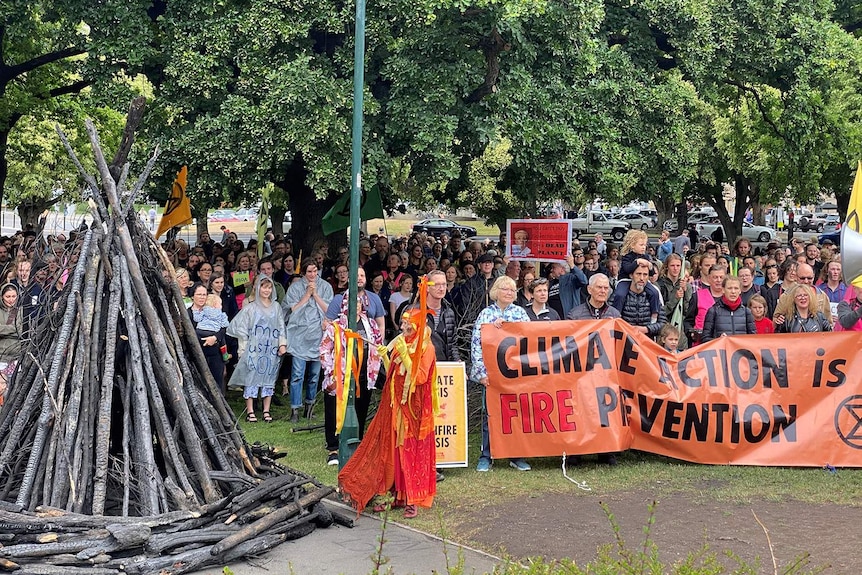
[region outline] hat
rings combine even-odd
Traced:
[[[490,249],[492,250],[488,250],[487,254],[496,257],[498,254],[496,250]]]
[[[493,263],[494,259],[494,258],[491,254],[485,253],[480,256],[476,259],[476,263],[479,264],[486,263],[484,262],[489,262]]]
[[[766,249],[769,250],[776,249],[780,247],[780,246],[779,242],[775,241],[771,241],[767,244]]]
[[[822,245],[834,245],[834,243],[832,240],[827,238],[822,241]]]

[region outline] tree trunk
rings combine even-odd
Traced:
[[[334,204],[337,197],[334,193],[330,193],[325,199],[318,199],[314,191],[306,184],[307,170],[301,157],[297,156],[286,172],[282,181],[273,183],[285,192],[289,200],[289,207],[292,217],[292,234],[294,251],[297,255],[301,249],[304,255],[308,255],[316,242],[325,239],[322,229],[321,222],[324,215]]]
[[[659,196],[653,198],[653,202],[658,213],[657,227],[661,229],[665,221],[673,218],[673,213],[676,201],[673,196],[667,195],[669,196]],[[684,226],[680,225],[679,230],[681,230]]]
[[[277,236],[284,234],[284,216],[287,211],[286,206],[278,205],[271,205],[269,211],[272,233]]]

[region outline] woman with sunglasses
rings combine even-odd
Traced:
[[[832,331],[831,323],[817,308],[816,292],[812,286],[805,284],[796,284],[787,292],[792,304],[790,309],[786,315],[776,314],[774,321],[776,333],[803,333]]]

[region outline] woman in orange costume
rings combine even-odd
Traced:
[[[436,490],[436,448],[434,430],[437,396],[435,351],[430,339],[430,329],[424,325],[425,312],[416,309],[405,311],[401,319],[401,334],[380,350],[387,368],[387,378],[378,410],[357,450],[339,474],[339,485],[357,510],[363,509],[374,495],[394,494],[393,507],[405,507],[404,518],[414,518],[418,513],[417,506],[431,507]],[[385,505],[378,505],[373,509],[378,512],[385,510]],[[389,362],[383,352],[388,351]]]

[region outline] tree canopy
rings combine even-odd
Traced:
[[[599,197],[612,203],[651,198],[665,217],[681,199],[707,201],[716,207],[728,227],[739,228],[746,207],[786,199],[808,203],[824,193],[846,194],[860,153],[859,10],[855,2],[819,0],[652,0],[636,3],[590,0],[550,3],[543,0],[416,1],[389,0],[368,4],[367,25],[363,187],[379,184],[387,207],[405,199],[419,205],[469,206],[493,223],[533,213],[551,199],[575,206]],[[181,164],[189,164],[191,198],[197,215],[222,202],[253,203],[261,187],[274,184],[278,201],[293,212],[293,235],[306,247],[321,236],[320,219],[337,197],[349,190],[354,16],[352,4],[289,0],[159,1],[131,3],[110,0],[102,3],[69,2],[53,11],[41,3],[13,2],[7,12],[2,63],[43,62],[40,87],[22,96],[15,80],[0,84],[5,125],[30,114],[38,126],[50,91],[142,72],[153,85],[153,97],[145,123],[147,134],[164,148],[162,189]],[[736,191],[735,215],[726,211],[721,195],[729,182]],[[30,28],[7,25],[21,18]]]

